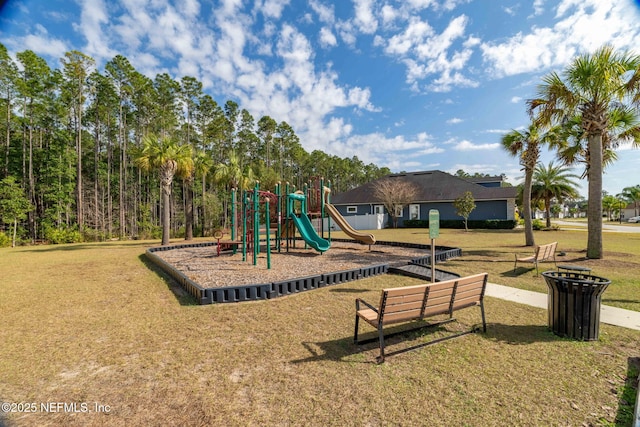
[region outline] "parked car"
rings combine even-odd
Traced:
[[[628,219],[628,222],[631,223],[636,223],[640,222],[640,216],[634,216],[636,217],[632,217]]]

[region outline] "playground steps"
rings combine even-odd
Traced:
[[[431,267],[417,264],[406,264],[408,265],[396,266],[390,266],[388,270],[389,273],[397,274],[415,278],[430,281],[432,280],[431,275]],[[437,269],[435,269],[436,282],[444,281],[461,277],[457,274]]]

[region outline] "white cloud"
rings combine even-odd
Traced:
[[[508,128],[507,130],[503,129],[488,129],[482,132],[485,132],[483,133],[498,134],[505,134],[511,131]]]
[[[386,26],[394,22],[399,16],[399,11],[389,4],[385,4],[380,11],[380,15],[383,25]]]
[[[475,151],[494,150],[500,147],[500,143],[495,143],[475,144],[467,140],[463,140],[458,142],[454,147],[454,150],[459,151]]]
[[[518,96],[513,96],[511,99],[511,103],[512,103],[516,104],[521,102],[523,98]]]
[[[116,53],[109,46],[110,36],[103,31],[103,27],[109,23],[109,19],[105,5],[103,0],[85,0],[80,2],[81,10],[80,25],[74,25],[75,30],[81,32],[86,39],[87,43],[83,50],[88,55],[94,57],[98,63],[105,59],[110,60]]]
[[[356,29],[351,21],[340,21],[335,24],[336,30],[344,42],[349,46],[354,47],[357,39],[357,33]]]
[[[200,12],[200,5],[198,0],[182,0],[180,3],[180,11],[186,16],[193,18],[197,17]]]
[[[607,42],[618,48],[635,48],[640,40],[640,29],[637,24],[640,16],[636,8],[631,7],[625,2],[604,2],[597,0],[562,0],[558,5],[556,11],[557,23],[552,27],[533,27],[529,33],[519,33],[502,43],[486,42],[481,45],[484,60],[489,66],[492,73],[498,77],[530,72],[536,72],[566,65],[577,53],[593,51]],[[536,2],[537,10],[541,10],[542,2]]]
[[[310,0],[309,4],[312,9],[318,16],[321,22],[327,24],[335,24],[335,14],[333,5],[328,6],[323,4],[320,0]]]
[[[381,133],[374,133],[349,136],[343,140],[337,140],[330,144],[330,149],[340,157],[350,157],[357,155],[363,162],[389,165],[393,169],[399,167],[406,170],[409,163],[413,161],[413,167],[421,164],[415,157],[419,156],[442,153],[443,149],[438,147],[431,141],[432,137],[426,133],[422,132],[411,138],[400,135],[390,138]]]
[[[374,33],[377,29],[378,23],[375,17],[372,9],[374,2],[373,0],[354,0],[355,23],[362,32],[366,34],[370,34]]]
[[[533,4],[534,14],[535,15],[541,15],[543,12],[544,14],[544,6],[545,0],[534,0]]]
[[[17,37],[5,42],[20,51],[31,50],[35,53],[48,56],[57,60],[65,55],[65,53],[70,50],[65,41],[51,37],[47,31],[43,26],[38,24],[36,27],[36,33],[27,35],[23,37]]]
[[[323,27],[320,31],[320,42],[321,46],[326,47],[332,47],[337,45],[337,40],[331,29],[327,27]]]
[[[448,124],[457,124],[463,122],[463,120],[459,118],[455,117],[450,119],[449,119],[445,122]]]
[[[403,32],[394,35],[388,39],[384,49],[385,53],[401,58],[407,69],[406,74],[406,80],[414,90],[420,90],[421,82],[430,77],[434,78],[422,87],[437,92],[445,92],[450,90],[454,87],[475,87],[478,83],[461,73],[466,70],[475,46],[479,44],[479,39],[472,37],[464,38],[466,27],[469,21],[465,15],[461,15],[452,19],[442,33],[437,34],[430,24],[415,16],[410,18],[408,24]],[[462,48],[458,50],[452,50],[453,44],[462,41]],[[381,43],[380,39],[375,43]]]
[[[281,17],[283,9],[290,3],[290,0],[264,0],[261,4],[257,1],[255,8],[261,12],[265,17],[277,19]]]

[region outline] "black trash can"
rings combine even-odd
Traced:
[[[554,334],[587,341],[598,340],[599,332],[601,301],[601,296],[610,283],[610,280],[596,276],[572,272],[547,271],[542,273],[549,289],[548,298],[548,317],[549,327]]]

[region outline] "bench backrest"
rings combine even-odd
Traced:
[[[557,242],[551,242],[553,243],[538,246],[536,250],[535,259],[539,261],[548,259],[554,256],[555,251],[557,246]]]
[[[378,323],[386,324],[402,322],[442,314],[450,314],[455,310],[478,304],[483,300],[488,274],[482,273],[476,275],[439,282],[405,287],[383,289],[379,309]]]

